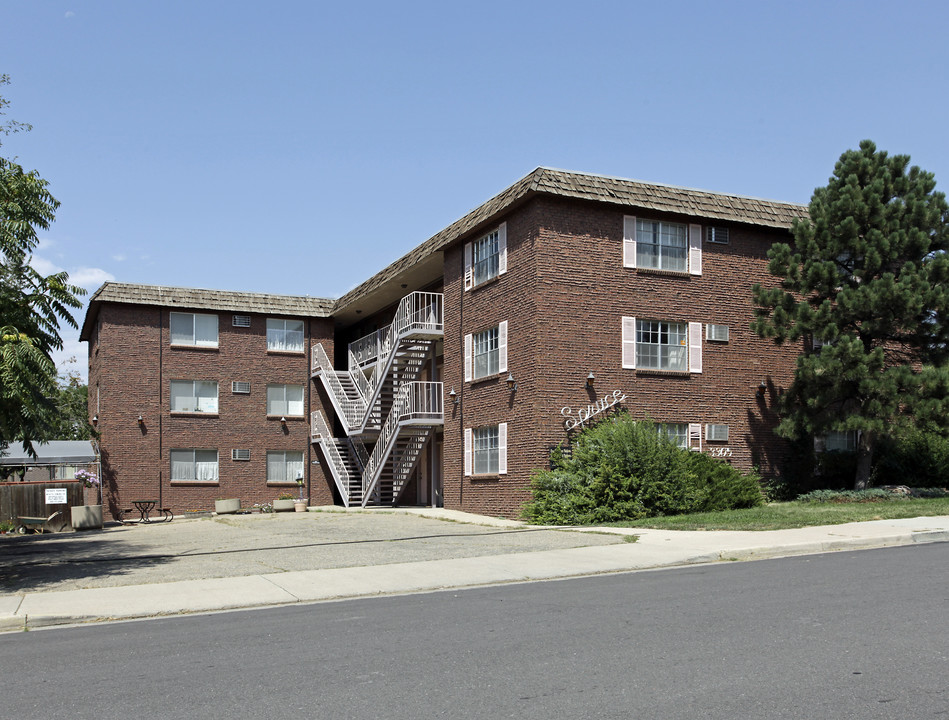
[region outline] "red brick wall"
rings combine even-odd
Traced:
[[[113,513],[141,497],[156,500],[177,512],[212,509],[215,498],[240,497],[244,507],[271,501],[283,490],[296,492],[296,488],[266,484],[266,451],[271,450],[302,451],[310,477],[308,494],[311,505],[332,503],[331,483],[322,465],[311,465],[316,456],[309,443],[309,410],[322,408],[320,398],[309,383],[309,347],[321,340],[332,355],[332,320],[309,319],[305,354],[271,353],[266,350],[266,315],[253,315],[250,328],[232,327],[232,312],[219,312],[219,346],[215,349],[170,346],[169,309],[147,306],[104,304],[99,311],[98,342],[90,343],[90,415],[96,414],[96,387],[99,393],[98,429],[101,434],[105,499]],[[219,483],[210,485],[170,482],[170,450],[182,448],[217,449],[219,461]],[[187,415],[170,413],[170,381],[177,379],[218,381],[218,413],[214,415]],[[305,386],[306,416],[287,419],[286,429],[277,418],[266,415],[266,384],[283,383]],[[231,449],[251,449],[251,461],[231,461]],[[231,381],[251,382],[250,395],[232,393]],[[136,421],[141,414],[143,426]]]
[[[745,471],[756,464],[766,476],[775,473],[787,448],[772,432],[777,419],[770,409],[777,390],[790,382],[796,352],[756,337],[748,327],[752,319],[751,284],[768,282],[766,251],[773,241],[787,238],[787,233],[731,224],[729,245],[703,244],[702,276],[660,275],[622,267],[623,208],[542,196],[508,216],[508,273],[486,286],[462,293],[462,244],[445,252],[446,324],[445,353],[445,387],[454,386],[463,401],[445,418],[445,506],[481,513],[516,517],[529,495],[530,470],[547,466],[549,448],[567,439],[561,408],[582,408],[616,389],[628,395],[625,405],[632,415],[672,423],[702,423],[704,448],[729,448],[731,462]],[[658,375],[622,368],[621,357],[621,317],[703,323],[703,369],[702,374]],[[509,321],[509,369],[519,385],[516,394],[508,392],[501,377],[467,384],[463,380],[463,335],[490,327],[501,320]],[[508,475],[488,478],[463,477],[463,428],[500,423],[508,422]],[[728,443],[705,443],[705,423],[729,424]],[[706,323],[729,325],[730,342],[714,343],[704,340]],[[638,216],[694,223],[689,217],[640,212]],[[590,371],[596,376],[592,392],[583,387]],[[755,391],[763,379],[769,391],[759,400]]]

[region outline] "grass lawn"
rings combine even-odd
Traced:
[[[612,526],[654,528],[676,530],[772,530],[873,520],[949,515],[949,497],[939,498],[895,500],[865,503],[810,503],[794,502],[776,503],[756,508],[643,519],[607,524]]]

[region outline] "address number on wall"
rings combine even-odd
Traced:
[[[729,447],[715,447],[708,449],[708,455],[715,457],[732,457],[732,449]]]

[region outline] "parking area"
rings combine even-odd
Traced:
[[[374,511],[370,512],[323,512],[235,515],[175,520],[170,523],[108,527],[104,530],[45,535],[0,537],[0,594],[51,591],[170,582],[180,580],[232,577],[291,571],[380,565],[430,560],[485,556],[620,543],[623,537],[525,526],[493,526],[449,521],[399,512]]]

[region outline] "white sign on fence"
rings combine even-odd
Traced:
[[[67,488],[45,488],[45,500],[46,504],[67,504]]]

